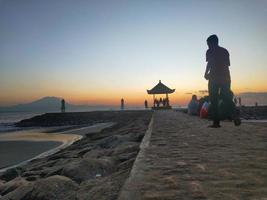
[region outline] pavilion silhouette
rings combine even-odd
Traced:
[[[174,93],[175,91],[175,89],[171,89],[162,83],[160,79],[159,82],[159,83],[151,89],[146,91],[148,92],[146,93],[153,95],[153,105],[152,109],[170,109],[172,108],[170,104],[169,103],[169,98],[168,94]],[[158,102],[158,99],[156,99],[156,95],[160,95],[158,94],[164,94],[166,95],[165,102],[165,104],[163,99],[162,107],[160,104],[162,104]]]

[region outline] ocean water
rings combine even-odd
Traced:
[[[37,115],[43,114],[44,113],[26,112],[0,112],[0,133],[6,132],[10,132],[20,130],[22,129],[14,126],[15,123],[21,121],[19,120],[27,119],[33,117]]]

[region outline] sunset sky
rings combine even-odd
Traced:
[[[188,94],[207,89],[207,82],[203,77],[205,69],[206,38],[213,33],[218,35],[220,45],[229,50],[231,62],[232,89],[237,94],[241,92],[267,92],[267,0],[175,0],[105,0],[0,0],[0,106],[12,105],[18,103],[25,103],[46,96],[52,96],[63,97],[69,102],[76,104],[117,104],[122,96],[130,105],[142,105],[145,98],[151,100],[150,96],[146,94],[146,89],[150,89],[160,80],[171,88],[175,88],[176,92],[170,96],[172,103],[184,105],[192,95]]]

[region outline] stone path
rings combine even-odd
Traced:
[[[247,124],[243,124],[239,127],[235,127],[232,122],[224,122],[221,129],[211,129],[206,127],[210,122],[178,112],[172,111],[158,111],[154,113],[151,137],[148,144],[141,149],[130,176],[126,182],[120,194],[119,200],[129,200],[133,199],[142,200],[167,200],[190,199],[239,200],[267,200],[267,127]]]

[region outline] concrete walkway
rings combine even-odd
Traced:
[[[224,200],[267,200],[267,127],[258,125],[243,124],[239,127],[235,127],[232,122],[224,122],[221,129],[216,129],[206,128],[210,122],[178,112],[172,111],[158,111],[154,113],[151,136],[146,138],[146,143],[141,150],[134,164],[133,169],[120,194],[119,200],[140,200],[144,199],[151,200],[205,199]]]

